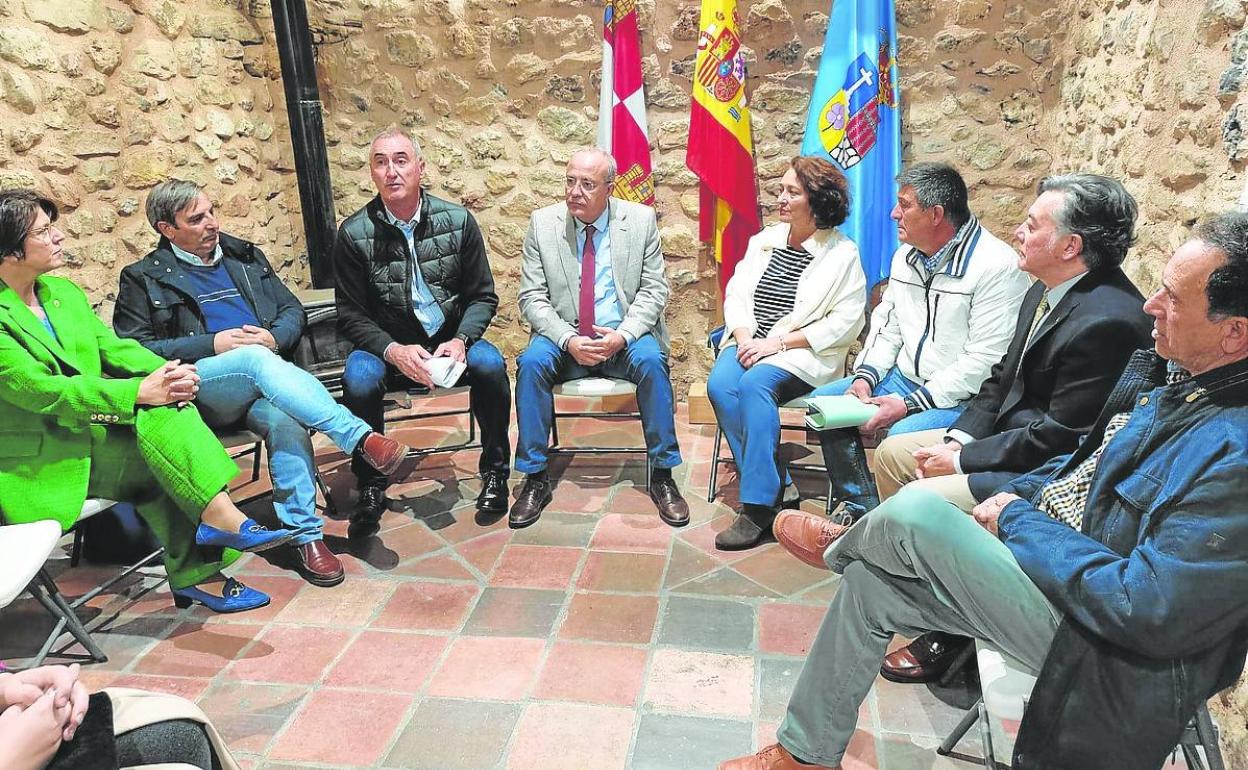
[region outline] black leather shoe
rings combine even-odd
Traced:
[[[374,535],[380,530],[380,520],[386,507],[385,492],[385,486],[371,484],[360,488],[358,501],[354,510],[351,515],[348,530],[348,538],[366,538]]]
[[[553,486],[549,478],[541,478],[527,477],[517,496],[509,512],[508,524],[510,528],[517,529],[524,528],[536,522],[545,506],[549,504],[553,496]]]
[[[920,636],[908,645],[886,656],[881,667],[881,674],[886,680],[901,683],[927,683],[940,680],[959,659],[968,646],[974,644],[972,639],[942,632],[929,632]]]
[[[733,523],[729,528],[718,533],[715,539],[715,547],[720,550],[730,551],[751,549],[773,539],[772,525],[778,513],[773,508],[761,505],[744,504]]]
[[[486,471],[482,476],[482,486],[476,502],[477,509],[483,512],[502,514],[506,512],[509,494],[509,490],[507,485],[508,475],[506,471]]]
[[[673,527],[683,527],[689,523],[689,506],[679,491],[674,479],[670,476],[661,477],[655,476],[651,481],[648,492],[650,496],[657,506],[660,517],[664,522]]]

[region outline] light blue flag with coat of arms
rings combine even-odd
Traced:
[[[839,229],[857,244],[869,288],[887,278],[891,259],[898,245],[896,228],[889,215],[896,202],[896,176],[900,170],[900,136],[899,95],[895,57],[896,41],[894,0],[834,0],[801,148],[802,154],[829,157],[847,175],[851,200],[850,216]]]

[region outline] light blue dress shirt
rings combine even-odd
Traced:
[[[593,224],[594,228],[595,266],[594,298],[595,304],[595,325],[616,329],[623,320],[611,266],[611,248],[609,234],[609,206]],[[587,225],[579,220],[575,220],[577,235],[577,254],[578,264],[582,263],[584,255]]]
[[[419,268],[414,238],[414,232],[419,223],[420,210],[410,221],[399,220],[388,208],[383,207],[387,220],[402,231],[406,239],[411,260],[412,277],[411,284],[411,297],[415,316],[430,337],[434,337],[445,323],[445,315],[434,298]]]

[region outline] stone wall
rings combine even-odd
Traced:
[[[1234,204],[1243,186],[1248,109],[1240,91],[1248,54],[1244,2],[1234,0],[897,0],[906,157],[950,160],[966,172],[975,210],[993,231],[1006,238],[1023,217],[1039,177],[1084,168],[1122,177],[1142,204],[1142,228],[1127,268],[1145,292],[1157,287],[1159,267],[1194,221]],[[170,174],[206,183],[228,230],[259,242],[290,284],[308,284],[298,201],[268,0],[0,0],[0,186],[35,185],[64,204],[74,263],[69,272],[109,316],[120,267],[149,250],[154,240],[140,209],[146,189]],[[531,209],[561,199],[563,167],[571,151],[594,140],[599,75],[601,3],[594,0],[307,0],[316,42],[337,211],[344,217],[372,195],[367,170],[368,140],[390,122],[410,127],[425,146],[431,191],[472,208],[486,235],[503,304],[490,335],[512,360],[528,338],[516,310],[520,244]],[[714,269],[696,242],[697,186],[683,163],[698,2],[640,0],[645,75],[662,232],[672,287],[673,374],[678,392],[705,375],[712,358],[702,343],[718,312]],[[751,67],[750,82],[763,205],[770,216],[778,179],[798,145],[828,17],[829,0],[741,0]],[[1248,688],[1223,696],[1221,710],[1229,766],[1248,766]]]
[[[71,259],[68,275],[81,284],[108,319],[120,269],[152,248],[157,238],[142,213],[146,190],[171,175],[207,184],[230,231],[262,243],[278,270],[293,283],[306,283],[307,267],[299,262],[303,241],[293,163],[268,19],[238,2],[182,2],[163,0],[0,0],[0,187],[35,186],[61,203]]]

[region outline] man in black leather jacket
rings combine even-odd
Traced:
[[[510,387],[502,354],[482,337],[497,309],[498,299],[480,229],[471,214],[461,206],[433,197],[420,188],[424,160],[413,138],[393,128],[375,137],[370,150],[370,173],[379,195],[342,223],[333,252],[339,330],[356,346],[348,358],[343,378],[344,402],[377,432],[384,431],[383,398],[386,390],[434,384],[427,366],[430,359],[448,357],[467,365],[459,383],[469,385],[472,414],[481,428],[482,452],[478,466],[483,480],[476,507],[488,517],[505,513],[508,500]],[[356,461],[352,465],[360,484],[360,498],[352,517],[351,535],[364,536],[376,533],[384,506],[385,476]]]
[[[269,456],[275,511],[285,527],[297,532],[293,541],[300,571],[313,585],[332,586],[345,579],[341,562],[322,540],[322,522],[316,511],[315,460],[307,429],[317,429],[367,467],[394,470],[406,455],[405,447],[371,430],[367,424],[335,401],[316,378],[287,360],[300,339],[307,318],[300,303],[276,275],[260,250],[250,243],[220,232],[212,202],[196,183],[172,179],[153,188],[146,201],[147,218],[161,238],[156,250],[123,270],[113,324],[119,336],[133,338],[158,355],[196,365],[201,381],[196,404],[208,425],[215,428],[245,427],[264,438]]]

